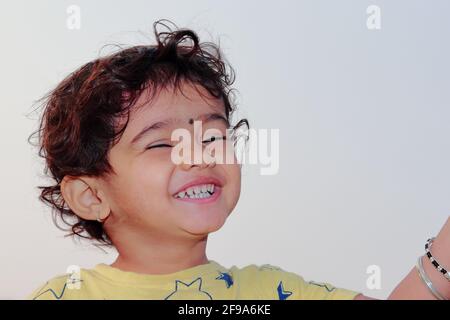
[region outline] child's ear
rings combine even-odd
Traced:
[[[102,220],[106,219],[110,212],[109,204],[102,191],[97,188],[97,184],[93,178],[87,177],[73,177],[65,176],[61,182],[60,186],[62,195],[65,201],[72,211],[78,216],[86,220]]]

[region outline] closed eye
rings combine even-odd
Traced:
[[[226,140],[226,136],[214,136],[210,138],[201,142],[205,143],[208,143],[220,140]],[[154,149],[159,148],[172,147],[172,145],[166,144],[155,144],[157,145],[152,145],[147,147],[146,149]]]
[[[217,140],[226,140],[226,136],[214,136],[208,139],[203,141],[203,143],[207,143],[216,141]]]
[[[145,149],[163,148],[166,147],[172,147],[171,145],[165,144],[158,144],[156,145],[149,146]]]

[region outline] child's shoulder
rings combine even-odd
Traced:
[[[282,300],[287,299],[291,300],[304,299],[332,299],[330,300],[352,299],[359,293],[355,291],[336,287],[331,284],[326,282],[306,281],[302,276],[297,273],[285,270],[277,265],[269,264],[251,264],[240,268],[235,266],[230,268],[230,273],[245,287],[257,287],[258,291],[263,293],[267,296]]]
[[[287,271],[276,265],[270,264],[250,264],[240,267],[233,265],[229,270],[233,273],[242,275],[257,276],[257,277],[264,276],[278,275],[279,274],[291,275],[301,277],[291,272]]]
[[[279,279],[286,281],[300,282],[304,281],[303,277],[298,274],[285,270],[278,265],[270,264],[250,264],[242,267],[238,267],[234,265],[229,269],[230,273],[242,281],[247,281],[255,283],[258,282],[270,281]]]
[[[65,287],[67,275],[58,275],[48,280],[44,283],[40,285],[29,294],[26,298],[28,300],[52,300],[57,299],[57,300],[61,299],[65,292],[66,286]]]
[[[75,273],[68,273],[55,276],[39,286],[31,293],[25,298],[28,300],[56,300],[73,299],[77,297],[77,290],[73,289],[79,289],[82,281],[84,281]]]

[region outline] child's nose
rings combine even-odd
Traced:
[[[190,145],[191,145],[190,156],[184,157],[181,165],[182,169],[187,170],[193,167],[205,168],[210,167],[214,167],[216,163],[215,160],[210,157],[205,157],[205,152],[208,152],[202,140],[202,136],[192,137]]]

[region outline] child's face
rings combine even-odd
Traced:
[[[172,147],[160,147],[148,149],[148,147],[164,144],[176,145],[171,139],[172,130],[180,128],[184,128],[190,131],[193,144],[195,140],[193,124],[189,123],[189,119],[195,119],[207,114],[216,113],[226,118],[223,102],[210,96],[207,101],[190,85],[185,84],[182,89],[184,95],[178,91],[162,90],[150,102],[138,109],[132,109],[129,122],[119,142],[110,149],[109,160],[115,173],[101,179],[102,188],[111,210],[111,215],[104,226],[113,241],[127,230],[137,234],[153,235],[159,239],[169,237],[184,237],[188,235],[203,235],[218,230],[235,207],[240,194],[240,167],[235,158],[233,164],[222,164],[208,165],[203,162],[199,164],[193,164],[194,151],[192,148],[192,161],[176,164],[171,159]],[[187,184],[199,178],[210,178],[217,182],[213,196],[209,200],[181,199],[174,196]],[[227,127],[224,120],[202,121],[202,133],[209,128],[219,129],[225,136]],[[171,124],[152,130],[133,143],[132,141],[145,127],[160,121],[174,121]],[[149,95],[143,92],[136,105],[141,105]],[[201,87],[197,87],[206,95],[207,91]],[[227,141],[227,147],[232,146],[232,141]],[[201,151],[205,150],[199,139]]]

